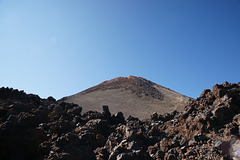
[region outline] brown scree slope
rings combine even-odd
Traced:
[[[84,91],[71,96],[65,97],[60,101],[62,101],[75,103],[82,107],[84,112],[91,110],[94,110],[99,112],[102,111],[102,106],[107,104],[110,108],[110,112],[114,114],[121,111],[127,117],[130,115],[142,119],[146,118],[153,113],[156,112],[160,114],[169,113],[175,110],[182,111],[184,106],[190,98],[173,91],[167,88],[161,86],[143,78],[134,76],[130,76],[126,77],[119,77],[102,83],[98,85],[88,89]]]

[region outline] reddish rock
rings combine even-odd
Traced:
[[[200,97],[190,102],[185,108],[183,112],[174,112],[163,115],[154,114],[148,119],[140,120],[131,116],[125,121],[123,114],[120,112],[112,116],[107,106],[103,107],[103,112],[90,111],[81,115],[82,108],[77,105],[71,103],[59,102],[51,97],[47,99],[42,99],[35,95],[29,94],[9,88],[0,88],[0,159],[47,159],[54,160],[56,159],[105,160],[117,159],[122,160],[126,159],[149,160],[166,159],[164,160],[179,159],[237,159],[240,157],[239,153],[240,139],[240,84],[225,83],[218,85],[214,85],[212,90],[205,90]]]

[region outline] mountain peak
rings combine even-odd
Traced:
[[[81,92],[74,95],[63,98],[64,102],[72,102],[77,104],[83,107],[83,112],[91,110],[101,111],[102,110],[101,106],[105,105],[109,106],[112,113],[123,112],[127,116],[131,115],[137,117],[141,119],[145,118],[154,112],[162,113],[169,113],[175,110],[181,111],[190,98],[164,87],[150,81],[141,77],[133,76],[132,75],[125,77],[119,77],[109,80],[103,82],[86,90]]]
[[[99,90],[103,90],[101,91],[108,90],[117,89],[128,90],[139,97],[147,96],[151,96],[153,98],[162,99],[163,97],[161,92],[160,92],[154,87],[156,84],[152,82],[141,77],[134,76],[130,75],[131,76],[123,77],[118,77],[104,82],[100,84],[86,90],[81,93],[85,94],[91,92],[93,92]]]
[[[147,81],[147,80],[141,77],[130,75],[126,77],[119,77],[106,81],[102,82],[104,83],[107,82],[105,83],[109,82],[108,83],[120,81],[118,82],[127,82],[137,80],[143,80]]]
[[[130,75],[125,78],[130,79],[144,79],[142,77],[132,76],[134,75]]]

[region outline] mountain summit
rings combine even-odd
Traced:
[[[153,98],[159,99],[163,99],[163,96],[161,92],[154,87],[156,84],[143,78],[139,77],[131,76],[131,75],[127,77],[120,77],[107,81],[104,82],[98,85],[88,89],[82,92],[83,93],[88,93],[93,92],[99,90],[106,90],[119,89],[132,91],[130,92],[138,97],[149,96]]]
[[[167,113],[171,112],[175,110],[182,111],[184,106],[190,98],[164,87],[145,79],[141,77],[131,76],[125,77],[120,77],[107,81],[105,81],[95,86],[74,95],[62,98],[62,101],[75,103],[79,105],[83,108],[83,112],[91,110],[101,111],[103,105],[108,105],[110,109],[111,113],[124,112],[122,113],[126,116],[132,115],[141,119],[149,117],[152,113],[157,112],[161,114]]]

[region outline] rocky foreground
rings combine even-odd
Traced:
[[[239,159],[240,144],[238,139],[240,131],[240,83],[236,84],[230,84],[226,82],[220,85],[214,85],[212,90],[205,90],[198,99],[191,101],[185,108],[183,112],[173,112],[169,114],[162,115],[154,114],[148,119],[140,121],[139,119],[129,116],[126,120],[121,112],[114,115],[110,113],[107,106],[103,106],[103,113],[91,111],[81,114],[82,108],[75,104],[56,101],[54,98],[42,99],[36,95],[26,94],[22,91],[5,88],[0,88],[0,159],[35,160],[47,159],[54,160],[62,159],[67,160],[116,160],[147,160],[162,159],[166,160],[185,159]]]

